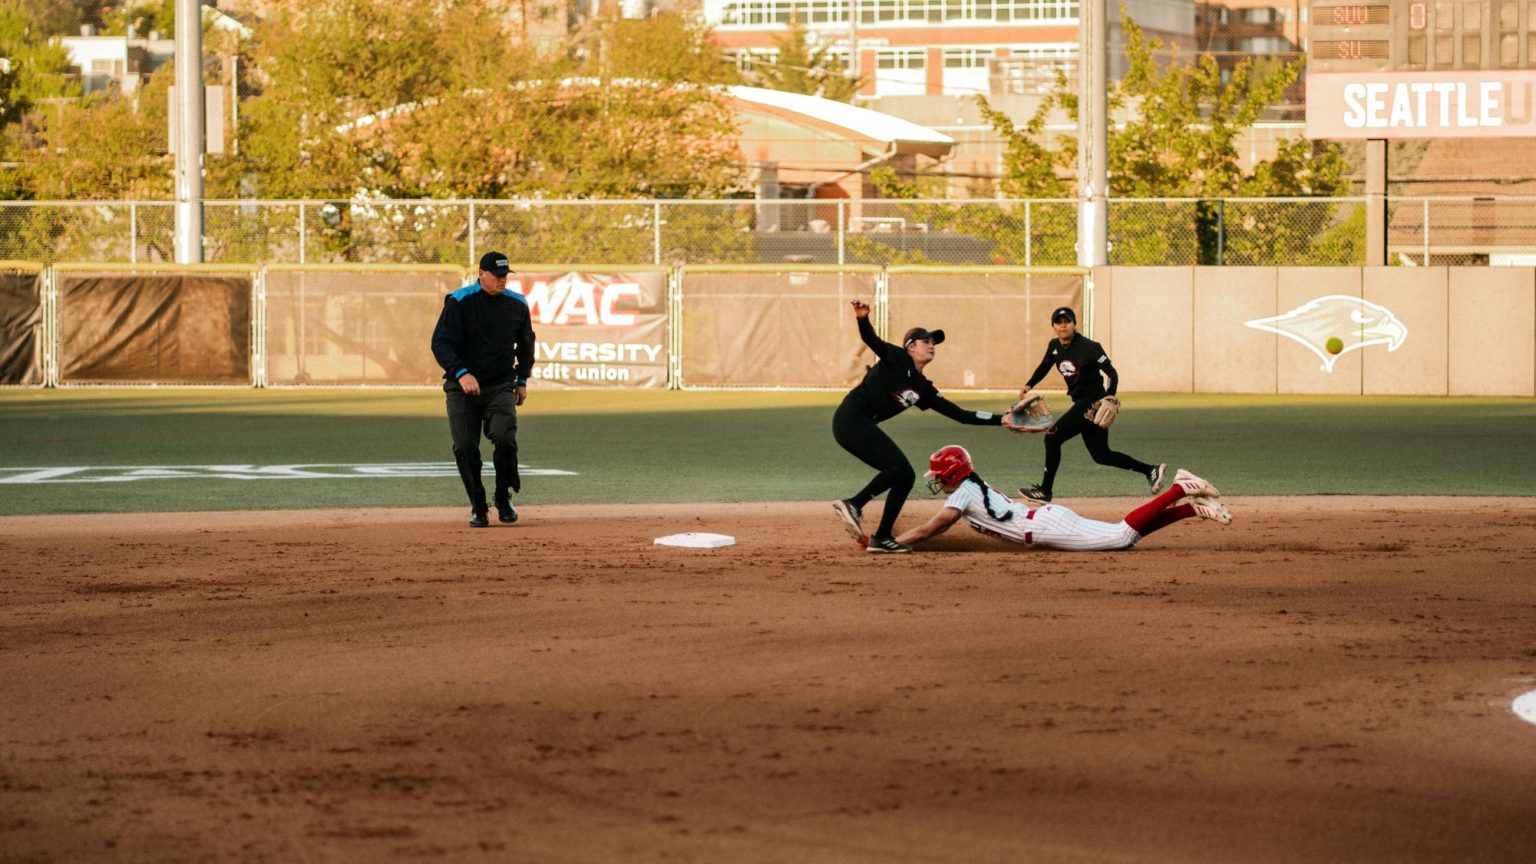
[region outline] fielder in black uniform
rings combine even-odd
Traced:
[[[448,294],[431,340],[431,348],[444,373],[447,410],[457,468],[472,507],[470,527],[488,527],[487,498],[481,475],[482,461],[479,442],[482,431],[492,441],[495,476],[494,503],[501,523],[515,523],[519,517],[510,500],[510,492],[521,491],[517,465],[516,408],[526,402],[528,381],[534,364],[534,338],[529,307],[521,295],[506,292],[509,261],[499,252],[489,252],[480,259],[478,281]]]
[[[1048,345],[1043,359],[1020,392],[1021,399],[1054,367],[1062,374],[1072,404],[1046,432],[1046,460],[1043,478],[1039,485],[1020,489],[1020,493],[1033,501],[1051,502],[1054,481],[1060,462],[1062,444],[1081,434],[1085,445],[1096,463],[1138,472],[1148,480],[1152,493],[1156,494],[1162,485],[1166,466],[1143,463],[1126,454],[1109,449],[1107,428],[1102,428],[1089,420],[1090,408],[1101,399],[1116,395],[1118,375],[1101,344],[1076,332],[1076,316],[1070,307],[1060,307],[1053,312],[1051,321],[1056,337]]]
[[[850,390],[834,413],[833,436],[842,447],[880,473],[853,497],[832,504],[855,540],[866,540],[861,523],[861,509],[873,498],[889,490],[879,526],[867,542],[868,553],[908,553],[912,548],[893,539],[894,524],[917,478],[913,466],[892,439],[878,428],[878,424],[915,405],[924,410],[932,409],[962,424],[1003,426],[1003,414],[966,411],[943,397],[921,371],[934,358],[934,346],[944,341],[944,332],[913,328],[906,333],[901,347],[880,340],[869,321],[870,306],[857,299],[852,304],[861,338],[878,358],[859,385]]]

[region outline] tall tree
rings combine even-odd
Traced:
[[[637,83],[619,90],[571,79],[580,69],[574,61],[539,56],[486,24],[500,20],[492,0],[344,0],[318,5],[299,0],[284,0],[257,30],[253,63],[259,71],[260,91],[244,105],[240,176],[255,176],[262,197],[385,195],[450,197],[565,196],[611,197],[720,194],[736,184],[732,121],[720,97],[707,88]],[[677,81],[684,75],[654,65],[645,75],[653,82]]]
[[[611,6],[609,12],[592,20],[573,46],[580,54],[579,74],[593,77],[644,80],[668,83],[733,84],[740,82],[740,75],[713,40],[708,28],[692,19],[673,12],[664,12],[642,19],[617,18],[617,6]]]
[[[1298,139],[1280,143],[1275,157],[1243,171],[1237,147],[1239,136],[1257,122],[1298,76],[1304,61],[1280,64],[1245,61],[1237,65],[1225,81],[1213,56],[1201,54],[1191,63],[1159,64],[1154,57],[1165,48],[1161,40],[1150,39],[1122,10],[1122,29],[1127,39],[1128,73],[1108,89],[1107,104],[1111,116],[1124,119],[1108,131],[1109,189],[1112,198],[1180,198],[1203,199],[1276,196],[1337,196],[1347,192],[1344,160],[1336,147]],[[1074,123],[1078,120],[1078,97],[1061,75],[1056,88],[1022,129],[978,96],[983,113],[1006,142],[1002,188],[1011,197],[1068,197],[1077,156],[1076,140],[1068,137],[1049,147],[1043,135],[1046,117],[1056,108],[1064,109]],[[1153,217],[1145,204],[1111,216],[1111,241],[1120,246],[1117,258],[1139,257],[1152,264],[1176,237],[1170,223],[1187,217],[1194,233],[1200,262],[1216,264],[1224,216],[1215,202],[1169,205],[1169,212]],[[1292,243],[1305,243],[1305,232],[1297,232]]]
[[[747,80],[755,85],[769,89],[817,96],[838,101],[851,101],[858,92],[860,84],[837,54],[833,53],[831,44],[809,45],[807,30],[797,17],[792,17],[786,30],[776,38],[777,56],[775,62],[759,61],[751,67]]]
[[[28,151],[25,166],[28,195],[41,199],[165,199],[172,193],[171,158],[166,154],[168,119],[168,88],[175,74],[168,66],[150,77],[133,99],[100,93],[34,115],[41,147]]]

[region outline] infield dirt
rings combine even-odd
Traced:
[[[519,525],[471,531],[461,510],[357,510],[0,518],[0,861],[183,861],[1216,862],[1529,860],[1536,836],[1536,726],[1518,720],[1509,704],[1536,681],[1536,499],[1237,498],[1233,527],[1183,522],[1122,553],[1026,553],[959,528],[916,556],[865,556],[847,540],[827,503],[525,507]],[[653,547],[654,536],[692,530],[734,534],[739,545],[714,551]],[[1063,501],[1093,518],[1119,519],[1131,499]],[[903,525],[927,515],[937,502],[912,501]]]

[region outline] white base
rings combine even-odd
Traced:
[[[717,548],[735,545],[734,537],[727,535],[699,532],[689,532],[661,537],[654,539],[654,545],[660,545],[691,548]]]
[[[1530,723],[1536,724],[1536,691],[1531,691],[1520,696],[1513,702],[1512,709],[1517,716]]]

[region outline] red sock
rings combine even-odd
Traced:
[[[1155,529],[1148,530],[1146,526],[1153,522],[1165,509],[1184,496],[1185,492],[1175,483],[1159,495],[1139,506],[1124,517],[1124,521],[1134,530],[1144,536]]]
[[[1139,532],[1143,537],[1174,523],[1197,515],[1192,505],[1186,503],[1168,508],[1162,511],[1149,521],[1144,529]]]

